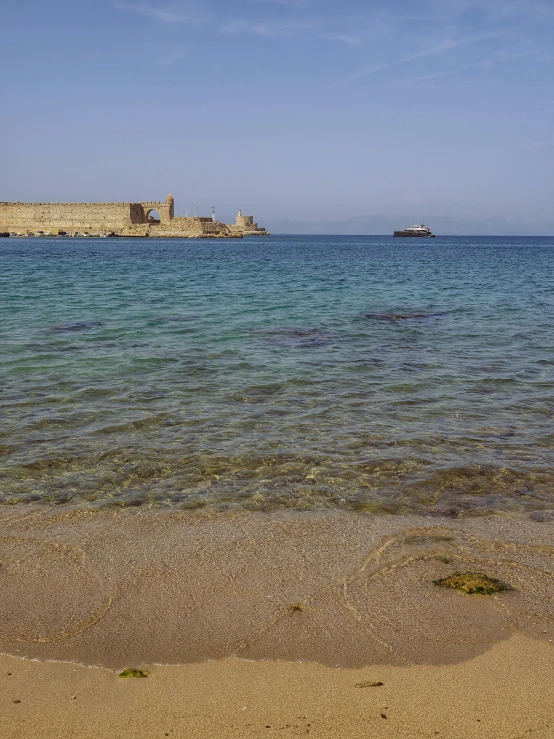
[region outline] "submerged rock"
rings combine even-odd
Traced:
[[[148,676],[147,673],[139,669],[133,668],[128,668],[119,673],[117,677],[124,678],[145,678]]]
[[[444,578],[432,581],[435,585],[459,590],[468,594],[483,594],[488,595],[497,592],[507,591],[513,589],[510,585],[499,580],[488,576],[482,573],[475,573],[469,572],[463,573],[455,572]]]
[[[365,318],[379,321],[383,321],[396,322],[394,321],[421,319],[441,316],[445,315],[446,311],[427,311],[392,312],[370,312],[362,314]]]
[[[547,510],[545,511],[534,511],[530,513],[529,518],[533,521],[537,522],[541,522],[554,521],[554,511]]]
[[[192,322],[197,320],[201,317],[197,314],[187,314],[183,315],[166,316],[164,320],[169,323],[183,323]]]
[[[314,328],[296,328],[278,328],[257,330],[253,332],[263,339],[265,343],[284,348],[296,348],[300,349],[309,348],[317,348],[336,343],[336,337],[330,333],[322,329]]]
[[[104,325],[104,323],[100,321],[82,321],[80,322],[75,322],[64,324],[54,325],[49,328],[50,331],[62,333],[69,332],[83,331],[88,330],[92,328],[100,327]]]

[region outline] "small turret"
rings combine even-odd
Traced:
[[[254,221],[253,215],[244,215],[241,208],[237,215],[235,224],[229,226],[234,234],[249,235],[269,235],[267,231],[263,228],[258,226]]]
[[[171,220],[174,218],[174,199],[172,195],[168,194],[166,201],[168,213],[168,219]]]
[[[236,226],[242,229],[251,229],[254,225],[253,216],[243,215],[241,210],[239,210],[237,215],[236,222]]]

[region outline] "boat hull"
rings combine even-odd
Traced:
[[[395,231],[393,235],[396,237],[400,237],[423,238],[435,238],[435,234],[427,233],[423,233],[403,231]]]

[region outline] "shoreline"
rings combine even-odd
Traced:
[[[185,664],[233,657],[308,662],[356,669],[368,664],[398,665],[458,663],[474,657],[517,632],[546,642],[554,640],[554,526],[515,515],[451,520],[413,516],[374,516],[352,513],[237,513],[210,516],[187,512],[23,509],[0,510],[0,653],[21,657],[66,661],[117,669],[148,664]],[[470,596],[435,586],[432,582],[456,572],[478,571],[506,582],[514,589],[489,596]]]
[[[68,663],[47,663],[0,656],[0,733],[13,739],[52,737],[90,739],[100,736],[121,737],[181,737],[210,738],[307,736],[329,739],[431,738],[470,739],[486,736],[495,739],[512,739],[525,736],[548,739],[554,728],[554,652],[553,647],[517,634],[477,657],[455,665],[370,666],[357,670],[332,668],[315,664],[229,659],[186,665],[149,668],[147,679],[122,680],[111,670],[76,666]],[[374,682],[383,683],[375,686],[356,687]]]
[[[372,516],[343,512],[215,515],[163,511],[55,509],[0,510],[0,733],[13,739],[120,737],[267,737],[376,738],[514,739],[525,736],[548,739],[554,729],[554,526],[515,515],[453,520],[404,516]],[[516,589],[490,596],[468,595],[434,586],[432,580],[454,569],[470,569],[501,577]],[[137,667],[146,671],[147,679],[119,679],[118,670]]]

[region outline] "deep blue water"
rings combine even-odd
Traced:
[[[366,511],[460,513],[554,509],[554,240],[549,238],[447,237],[421,241],[376,237],[280,237],[236,240],[72,239],[0,239],[0,502],[99,505],[166,505],[213,510],[339,507]]]

